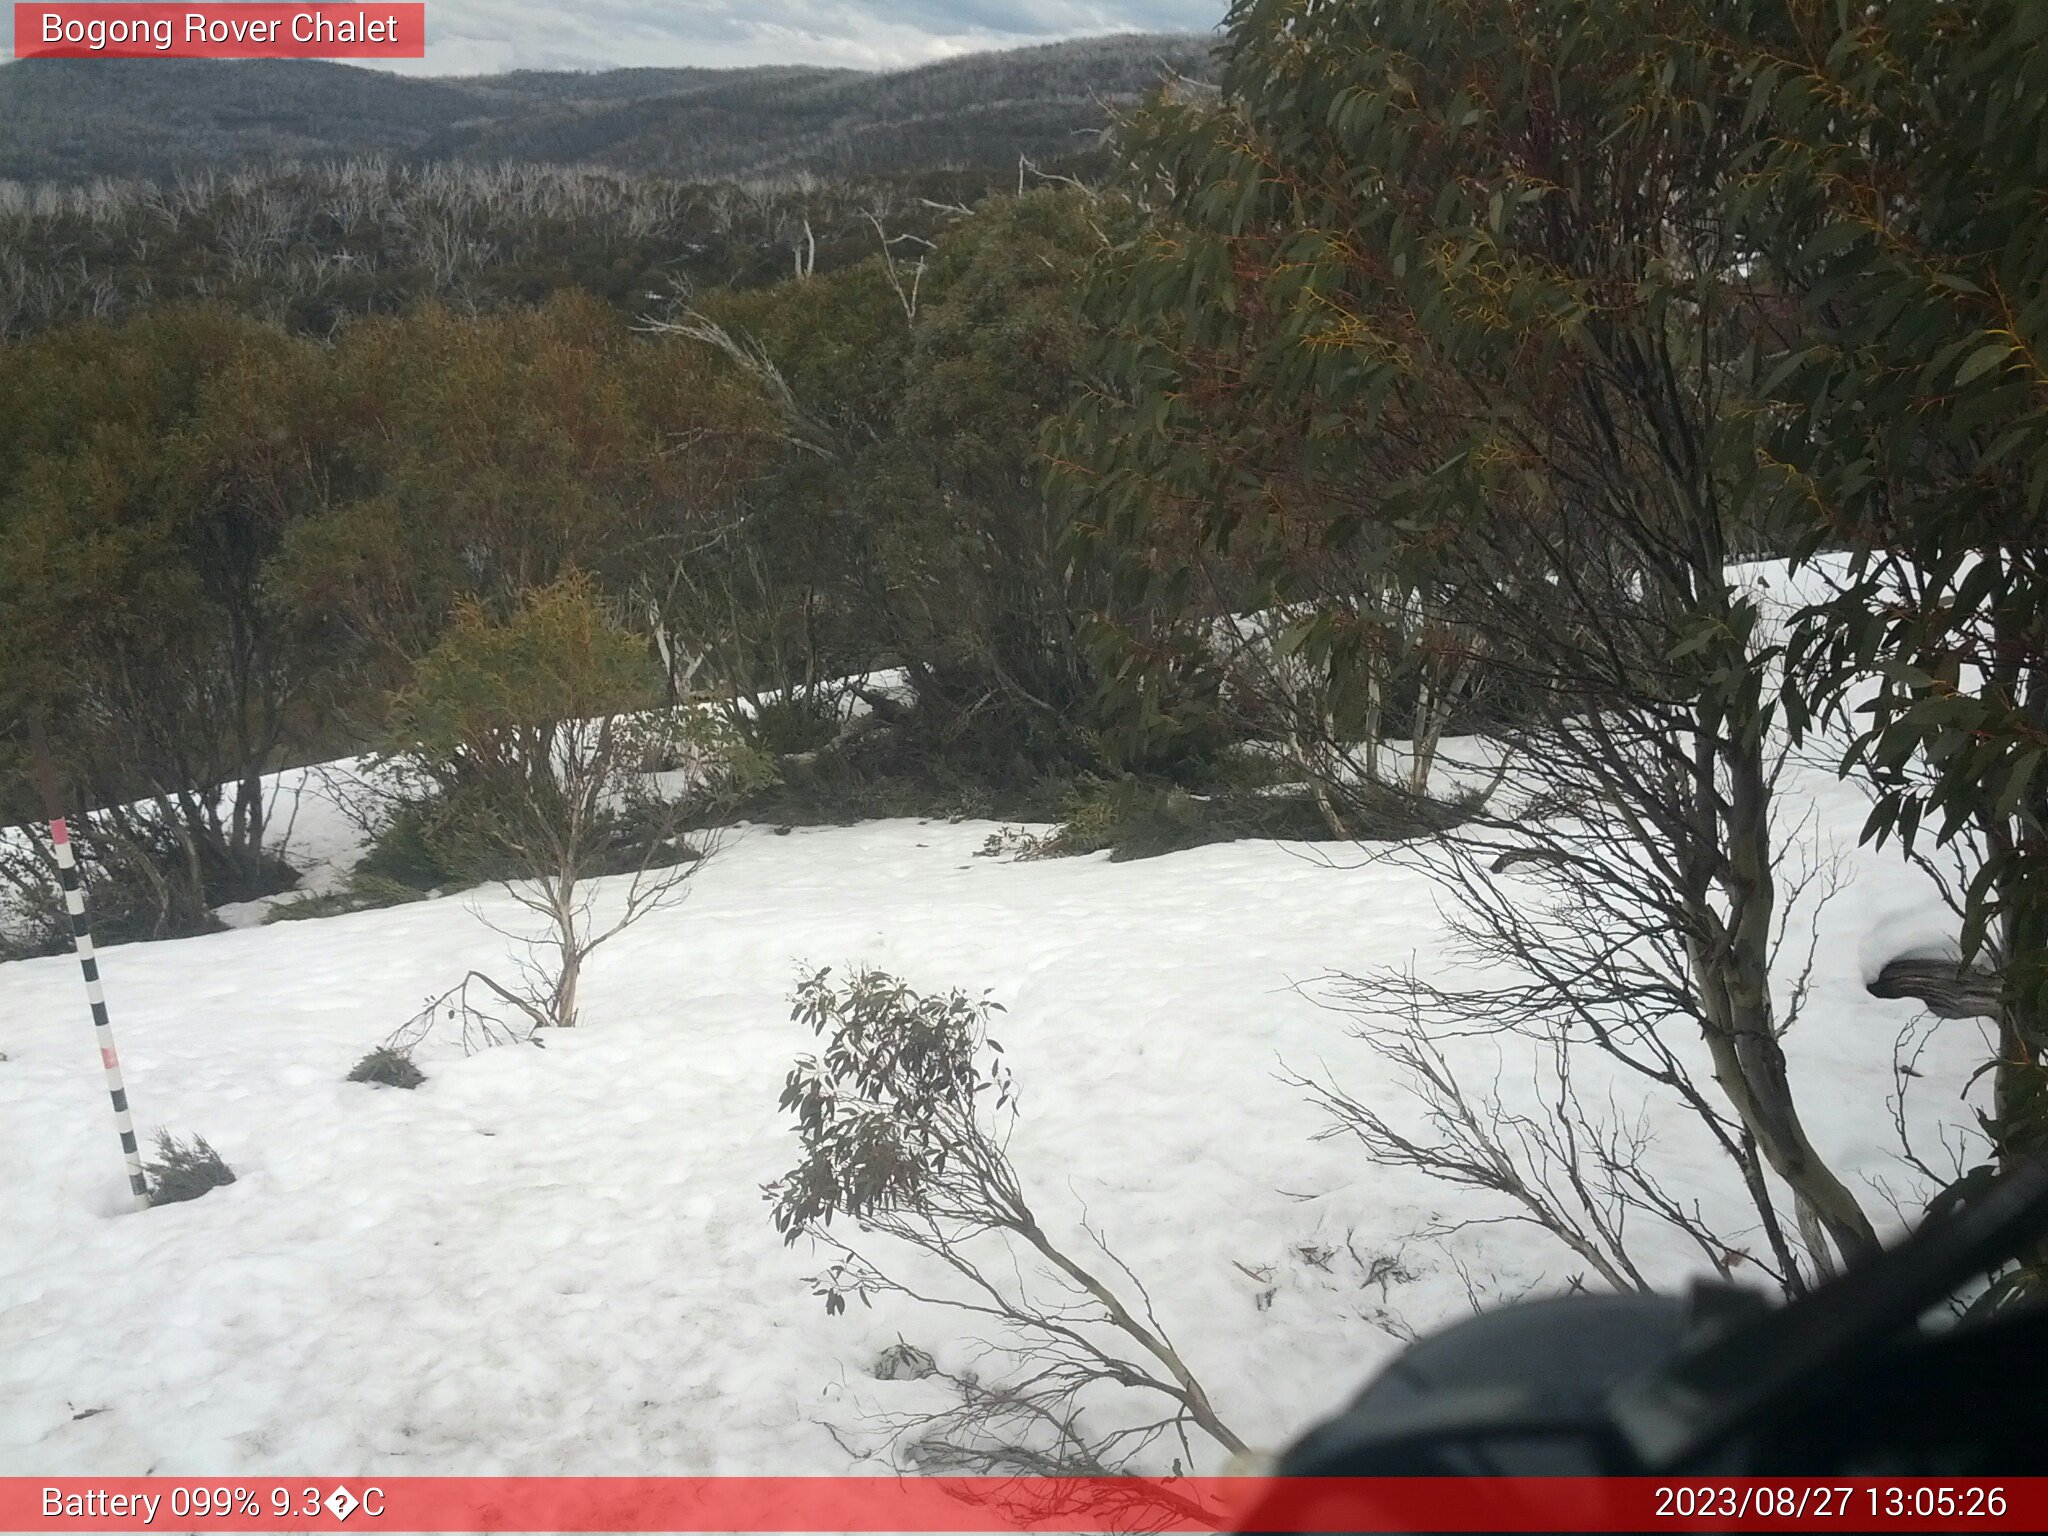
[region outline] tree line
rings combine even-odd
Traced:
[[[170,182],[99,182],[83,187],[0,183],[0,337],[23,336],[68,319],[117,318],[170,300],[209,300],[321,337],[356,315],[398,313],[429,300],[470,311],[537,302],[566,287],[589,292],[631,317],[680,292],[771,283],[800,272],[827,272],[876,254],[876,219],[893,235],[931,236],[950,212],[1020,181],[1018,161],[996,170],[913,169],[829,180],[801,173],[742,181],[696,182],[544,166],[405,165],[369,158],[196,174]],[[1037,186],[1045,177],[1027,166],[1023,177]],[[1065,162],[1044,168],[1047,175],[1076,168]]]

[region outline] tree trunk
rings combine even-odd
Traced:
[[[1857,1200],[1813,1149],[1798,1115],[1774,1021],[1769,965],[1775,896],[1769,814],[1770,785],[1762,751],[1760,723],[1751,722],[1719,753],[1728,778],[1725,859],[1721,880],[1729,901],[1725,926],[1703,899],[1695,915],[1705,934],[1722,928],[1720,943],[1691,943],[1692,966],[1708,1024],[1707,1039],[1717,1080],[1768,1163],[1793,1191],[1796,1200],[1816,1218],[1847,1262],[1854,1263],[1881,1251],[1875,1232]]]

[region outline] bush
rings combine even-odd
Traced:
[[[1057,820],[1071,788],[1071,778],[1023,773],[995,776],[971,770],[944,753],[933,753],[927,731],[913,722],[915,709],[805,761],[781,761],[777,778],[741,800],[732,812],[737,819],[776,825],[845,825],[873,819],[914,817],[953,820],[1001,819],[1042,822]]]
[[[349,1072],[347,1080],[405,1089],[414,1089],[426,1080],[426,1076],[412,1061],[408,1053],[385,1045],[373,1050],[360,1059]]]
[[[1253,787],[1276,776],[1260,768],[1255,758],[1227,764],[1207,794],[1145,780],[1084,778],[1069,790],[1056,832],[1039,840],[1009,839],[999,834],[984,851],[993,856],[1014,849],[1020,857],[1062,857],[1110,850],[1111,863],[1151,857],[1212,844],[1255,839],[1319,842],[1338,841],[1311,795],[1296,784]],[[1484,794],[1473,790],[1445,800],[1420,799],[1393,788],[1358,786],[1347,795],[1346,809],[1356,841],[1405,841],[1440,833],[1473,815]]]
[[[264,925],[277,923],[322,918],[359,910],[361,905],[354,900],[351,892],[343,890],[323,894],[307,895],[291,901],[278,904],[263,916]]]
[[[62,954],[71,944],[68,920],[55,888],[44,888],[38,872],[32,881],[0,895],[0,962]]]
[[[194,1200],[212,1189],[236,1183],[236,1175],[203,1137],[194,1135],[189,1142],[182,1142],[166,1131],[159,1131],[156,1138],[157,1160],[144,1166],[149,1188],[148,1199],[152,1207]]]
[[[379,830],[351,879],[372,890],[396,887],[416,893],[465,888],[489,880],[517,875],[489,836],[494,814],[487,795],[481,790],[458,790],[447,793],[433,793],[404,801]]]
[[[702,859],[703,851],[676,833],[678,817],[669,807],[659,802],[639,802],[607,817],[604,844],[595,852],[590,872],[595,875],[629,874],[642,870],[664,869]]]
[[[290,920],[398,904],[435,891],[460,890],[485,882],[518,879],[533,872],[521,869],[504,846],[488,795],[478,788],[428,796],[404,801],[377,834],[350,876],[348,891],[279,908],[271,920]],[[628,873],[696,861],[702,851],[673,836],[675,816],[659,803],[636,803],[606,817],[602,830],[595,834],[591,875]]]
[[[777,757],[813,751],[828,744],[838,732],[841,724],[834,702],[813,695],[797,694],[771,698],[750,711],[734,710],[731,718],[740,737],[758,750]]]
[[[431,796],[404,802],[378,830],[355,868],[355,874],[370,877],[422,893],[439,887],[453,877],[433,848],[432,830],[437,800]]]
[[[1212,795],[1197,795],[1180,788],[1127,779],[1109,781],[1090,779],[1075,786],[1059,830],[1038,847],[1039,856],[1056,857],[1110,850],[1112,863],[1150,857],[1212,844],[1252,838],[1329,841],[1332,833],[1307,794],[1225,790]]]
[[[1150,1441],[1167,1435],[1184,1447],[1197,1428],[1232,1455],[1245,1450],[1151,1311],[1142,1283],[1082,1221],[1096,1252],[1065,1252],[1035,1212],[1008,1152],[1017,1109],[1016,1084],[989,1029],[1001,1005],[957,991],[924,996],[889,974],[857,969],[842,982],[823,970],[801,978],[791,1016],[821,1039],[820,1051],[800,1057],[786,1078],[779,1106],[793,1118],[801,1152],[795,1167],[764,1189],[776,1229],[790,1245],[804,1240],[837,1256],[809,1284],[830,1315],[883,1294],[918,1300],[978,1335],[992,1323],[1006,1336],[989,1350],[1015,1367],[998,1380],[940,1370],[931,1354],[905,1345],[886,1353],[870,1372],[881,1379],[931,1379],[940,1389],[932,1406],[889,1424],[901,1466],[984,1475],[1106,1475],[1125,1470]],[[1124,1392],[1137,1392],[1157,1417],[1147,1432],[1116,1427],[1130,1411],[1119,1404],[1110,1423],[1094,1422],[1095,1405]],[[967,1296],[901,1278],[893,1267],[914,1253],[949,1268]]]
[[[1279,748],[1265,742],[1246,740],[1229,743],[1217,748],[1199,762],[1200,774],[1187,780],[1194,787],[1244,791],[1271,789],[1298,782],[1298,772]]]
[[[207,879],[201,893],[204,905],[180,898],[187,882],[183,851],[169,837],[152,837],[135,850],[134,861],[110,862],[97,856],[89,836],[75,835],[74,850],[79,859],[95,946],[103,948],[129,942],[184,937],[220,931],[224,926],[211,911],[213,905],[250,899],[291,888],[299,876],[284,860],[265,855],[252,876],[243,880]],[[71,946],[70,922],[54,869],[19,845],[0,851],[0,961],[65,953]],[[83,832],[82,819],[73,823],[75,834]],[[146,868],[162,876],[155,882]]]
[[[313,919],[404,904],[421,899],[424,892],[409,885],[377,875],[362,873],[360,869],[352,874],[344,889],[317,895],[306,895],[275,906],[264,917],[265,924]]]
[[[870,1368],[869,1373],[873,1378],[882,1381],[923,1380],[937,1374],[938,1370],[934,1357],[930,1353],[904,1341],[900,1340],[883,1350]]]

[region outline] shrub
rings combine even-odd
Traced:
[[[403,802],[389,819],[378,829],[355,872],[421,892],[437,888],[453,877],[431,843],[436,799],[424,798]]]
[[[1056,857],[1110,850],[1112,862],[1157,856],[1211,844],[1253,838],[1326,841],[1332,837],[1327,825],[1307,794],[1226,791],[1200,796],[1179,788],[1131,780],[1083,780],[1071,794],[1060,829],[1037,848],[1037,856]]]
[[[440,788],[443,816],[420,818],[408,853],[427,856],[413,862],[463,878],[495,880],[534,921],[518,989],[474,971],[449,994],[460,997],[473,981],[538,1028],[573,1027],[584,966],[593,951],[650,910],[674,901],[713,840],[689,844],[681,837],[691,813],[716,814],[763,780],[766,763],[719,722],[692,708],[665,708],[643,635],[626,625],[589,577],[573,572],[545,587],[526,589],[508,612],[465,598],[406,688],[390,697],[390,765]],[[585,882],[610,873],[627,881],[620,908],[595,921]],[[691,765],[679,799],[645,782],[643,763],[682,761]]]
[[[412,1061],[408,1053],[387,1045],[373,1050],[360,1059],[349,1072],[347,1080],[405,1089],[414,1089],[426,1080],[426,1076]]]
[[[354,873],[356,880],[400,887],[416,893],[464,888],[495,879],[515,878],[520,872],[493,833],[509,813],[482,787],[459,787],[403,800],[377,833]]]
[[[159,1131],[156,1138],[157,1159],[144,1167],[149,1186],[148,1202],[153,1206],[184,1202],[198,1198],[212,1189],[236,1183],[236,1176],[216,1151],[203,1137],[194,1135],[189,1142],[180,1141],[167,1131]]]
[[[591,871],[594,875],[633,874],[639,871],[669,868],[701,860],[705,852],[679,834],[679,817],[671,808],[659,802],[638,801],[605,816],[602,841],[593,853]]]
[[[1207,793],[1135,778],[1108,780],[1086,776],[1069,789],[1056,832],[1042,838],[995,836],[982,851],[991,856],[1011,851],[1024,858],[1073,856],[1109,850],[1111,863],[1146,858],[1213,844],[1254,839],[1323,842],[1337,840],[1312,795],[1298,785],[1259,784],[1267,775],[1248,757]],[[1439,834],[1474,814],[1485,796],[1476,790],[1441,800],[1423,799],[1386,787],[1360,786],[1351,795],[1352,838],[1364,842],[1409,840]]]
[[[380,829],[351,875],[348,892],[308,900],[305,911],[281,909],[273,917],[281,921],[398,904],[431,892],[464,889],[481,883],[519,879],[532,874],[507,847],[506,829],[518,813],[493,805],[490,792],[478,786],[405,799]],[[640,801],[601,814],[590,838],[591,875],[626,874],[694,862],[702,851],[676,836],[678,815],[659,802]]]
[[[931,1354],[907,1347],[885,1354],[872,1373],[883,1379],[934,1378],[951,1403],[886,1424],[903,1462],[927,1471],[1098,1476],[1126,1470],[1152,1441],[1168,1436],[1184,1448],[1197,1428],[1229,1454],[1243,1453],[1245,1443],[1226,1425],[1152,1311],[1141,1282],[1083,1222],[1099,1256],[1064,1249],[1036,1215],[1008,1151],[1016,1110],[1016,1085],[988,1028],[1001,1006],[960,992],[923,996],[888,974],[858,969],[841,982],[824,970],[801,978],[791,1014],[822,1040],[820,1053],[801,1057],[786,1078],[779,1105],[794,1118],[801,1152],[798,1164],[764,1190],[785,1243],[809,1240],[837,1256],[810,1284],[830,1315],[884,1293],[955,1311],[963,1328],[1000,1330],[987,1351],[1015,1366],[1005,1381],[939,1371]],[[1094,1424],[1086,1416],[1110,1389],[1137,1392],[1158,1410],[1149,1427],[1136,1431]],[[892,1266],[915,1253],[950,1270],[961,1290],[905,1279]]]
[[[732,812],[736,818],[760,823],[798,826],[851,824],[874,819],[917,817],[951,820],[1003,819],[1041,823],[1058,819],[1072,779],[1022,774],[997,779],[968,769],[943,752],[933,752],[925,727],[912,723],[915,709],[893,715],[891,722],[804,760],[785,758],[777,763],[777,776],[739,802]]]
[[[139,833],[126,840],[105,836],[88,817],[78,817],[71,824],[96,946],[219,932],[224,926],[210,909],[215,905],[273,894],[297,883],[297,873],[282,860],[266,854],[243,879],[208,878],[202,882],[201,905],[185,898],[184,851],[157,827],[141,822]],[[18,843],[0,850],[0,960],[60,954],[71,948],[71,930],[62,892],[47,854]]]
[[[350,878],[345,888],[324,894],[302,896],[274,907],[264,917],[265,924],[320,918],[404,904],[420,899],[424,893],[418,888],[379,875],[365,875],[359,868]]]
[[[755,749],[777,757],[814,751],[830,743],[837,734],[841,724],[834,701],[809,694],[790,694],[769,699],[750,711],[736,710],[731,717],[739,736]]]
[[[868,1373],[875,1379],[882,1381],[922,1380],[938,1374],[935,1358],[928,1352],[902,1340],[882,1350]]]
[[[0,894],[0,962],[60,954],[70,947],[70,934],[60,896],[54,887],[45,887],[38,870],[15,889]]]

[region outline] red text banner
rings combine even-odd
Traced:
[[[774,1477],[372,1478],[0,1478],[0,1531],[9,1532],[794,1532],[1081,1532],[1254,1530],[1318,1532],[1621,1531],[2036,1531],[2048,1529],[2048,1478],[1693,1478],[1075,1479]]]
[[[421,3],[374,3],[301,5],[258,3],[142,4],[18,4],[13,5],[15,58],[284,58],[421,59],[425,57],[425,5]]]

